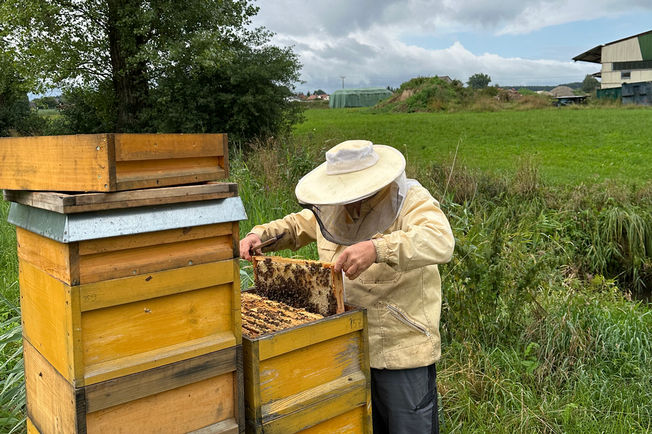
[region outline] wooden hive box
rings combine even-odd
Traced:
[[[83,387],[74,387],[26,340],[24,340],[24,355],[27,402],[27,427],[29,433],[155,433],[166,432],[227,433],[234,434],[244,431],[241,353],[234,348],[214,352],[125,376]]]
[[[142,188],[178,185],[228,178],[228,150],[226,134],[94,134],[84,135],[0,138],[0,189],[17,190],[110,192]]]
[[[239,390],[242,384],[240,298],[238,255],[238,221],[247,218],[240,199],[232,188],[226,198],[143,207],[140,199],[130,203],[134,207],[65,214],[44,209],[49,207],[59,209],[62,201],[71,198],[54,194],[41,204],[42,196],[20,195],[43,208],[12,203],[9,221],[17,226],[17,236],[29,424],[35,432],[158,432],[171,429],[181,432],[206,429],[210,432],[237,432],[243,425],[243,395]]]
[[[329,313],[321,319],[254,337],[243,334],[246,432],[266,433],[321,432],[371,432],[370,368],[369,363],[366,310],[353,306],[346,305],[343,313]],[[243,312],[243,318],[258,314],[248,310]],[[300,295],[296,299],[306,299]]]

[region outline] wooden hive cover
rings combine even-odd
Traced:
[[[228,150],[226,134],[92,134],[79,135],[6,138],[0,138],[0,189],[16,190],[108,192],[177,185],[218,180],[228,177]]]
[[[285,303],[296,308],[304,308],[308,311],[326,316],[344,312],[342,274],[335,272],[331,263],[316,261],[292,259],[270,256],[255,256],[253,259],[255,292],[267,298]]]
[[[24,205],[56,212],[62,214],[71,214],[107,210],[171,204],[183,202],[184,203],[228,198],[238,196],[237,189],[237,184],[222,182],[206,182],[208,183],[188,185],[104,193],[69,193],[45,191],[4,190],[4,200]]]

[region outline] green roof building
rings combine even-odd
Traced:
[[[362,107],[368,107],[376,105],[380,101],[391,96],[392,92],[384,88],[364,88],[362,89],[341,89],[336,91],[330,95],[329,104],[329,108]]]

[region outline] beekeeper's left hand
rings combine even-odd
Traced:
[[[343,251],[337,259],[334,265],[335,272],[340,272],[342,269],[349,280],[354,280],[363,272],[371,266],[376,260],[377,256],[375,247],[372,241],[364,241],[352,245],[343,250]]]

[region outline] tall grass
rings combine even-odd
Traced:
[[[0,385],[0,432],[14,432],[23,430],[25,397],[22,357],[22,330],[20,316],[18,282],[18,268],[16,252],[16,246],[15,229],[6,222],[9,206],[8,202],[0,201]]]

